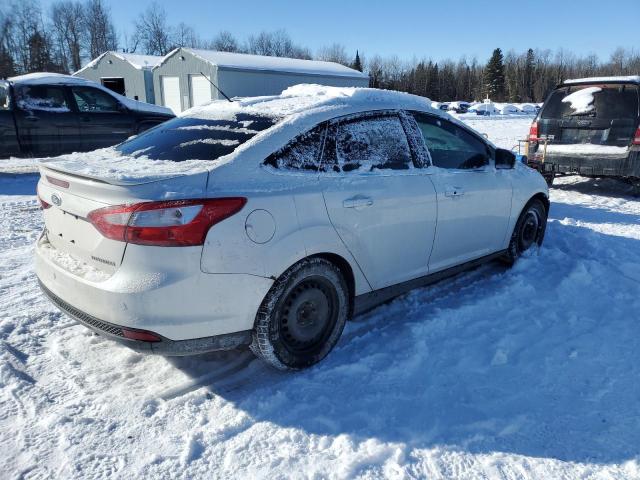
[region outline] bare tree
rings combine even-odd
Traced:
[[[157,3],[154,2],[141,14],[135,22],[135,29],[141,45],[145,53],[151,55],[164,55],[168,53],[172,46],[172,34],[171,29],[167,23],[165,9]]]
[[[104,4],[103,0],[87,0],[84,9],[84,22],[87,38],[87,50],[90,57],[95,58],[105,52],[112,50],[117,50],[117,37],[108,7]]]
[[[8,14],[5,10],[0,9],[0,78],[7,78],[13,76],[16,72],[14,54],[15,50],[14,35],[14,25],[12,20],[12,16]]]
[[[345,46],[341,44],[337,43],[333,43],[333,44],[320,48],[317,53],[315,58],[319,60],[334,62],[347,66],[349,66],[351,62],[346,52]]]
[[[257,35],[249,36],[246,49],[248,53],[270,56],[310,59],[311,55],[308,49],[294,44],[288,33],[284,30],[278,30],[274,32],[263,31]]]
[[[179,47],[200,48],[201,42],[198,36],[193,28],[181,21],[175,29],[175,32],[173,36],[173,47]]]
[[[241,49],[237,40],[229,31],[220,31],[209,45],[209,48],[219,51],[228,52],[240,52]]]
[[[82,4],[78,1],[68,0],[61,0],[52,4],[51,9],[51,23],[56,42],[66,66],[73,71],[78,71],[81,67],[81,50],[85,35],[85,26],[83,20],[84,9]]]

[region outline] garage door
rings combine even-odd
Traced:
[[[209,81],[202,75],[190,75],[191,95],[191,106],[197,106],[202,105],[211,101],[211,85]]]
[[[165,107],[171,108],[175,114],[180,113],[182,110],[180,98],[180,86],[179,77],[175,76],[162,76],[161,78],[163,101]]]

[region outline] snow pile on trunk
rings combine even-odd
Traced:
[[[175,162],[167,160],[153,160],[143,155],[139,156],[132,156],[124,155],[113,147],[109,147],[89,152],[64,155],[42,161],[43,166],[52,169],[122,185],[152,182],[181,175],[200,173],[205,172],[210,162],[199,160],[190,160],[179,162]]]
[[[603,90],[599,87],[587,87],[572,93],[566,96],[562,99],[562,103],[569,103],[571,108],[574,110],[573,115],[579,115],[586,114],[594,110],[594,94]]]

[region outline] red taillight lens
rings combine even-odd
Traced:
[[[637,130],[636,130],[632,144],[635,145],[640,145],[640,128],[639,126]]]
[[[157,335],[152,332],[140,330],[130,330],[123,328],[122,330],[124,337],[131,340],[135,340],[147,342],[160,342],[162,339]]]
[[[538,122],[533,122],[530,128],[529,137],[529,141],[537,141],[539,133],[538,128]]]
[[[203,244],[209,229],[214,225],[240,211],[246,203],[246,198],[238,197],[229,198],[151,202],[128,205],[121,205],[95,210],[89,213],[88,219],[106,238],[135,244],[159,246],[194,246]]]
[[[50,208],[51,208],[52,205],[48,203],[41,198],[39,194],[38,193],[37,197],[42,209],[44,210]]]

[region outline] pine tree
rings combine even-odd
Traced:
[[[535,60],[534,51],[530,48],[529,48],[526,55],[524,76],[525,92],[528,101],[534,101],[534,93],[533,89],[534,77],[534,64]]]
[[[484,75],[484,85],[487,96],[493,100],[499,101],[503,101],[505,96],[505,77],[503,59],[503,55],[500,48],[496,48],[485,68]]]
[[[351,68],[361,72],[363,71],[363,68],[359,54],[359,53],[357,50],[355,58],[351,65]]]

